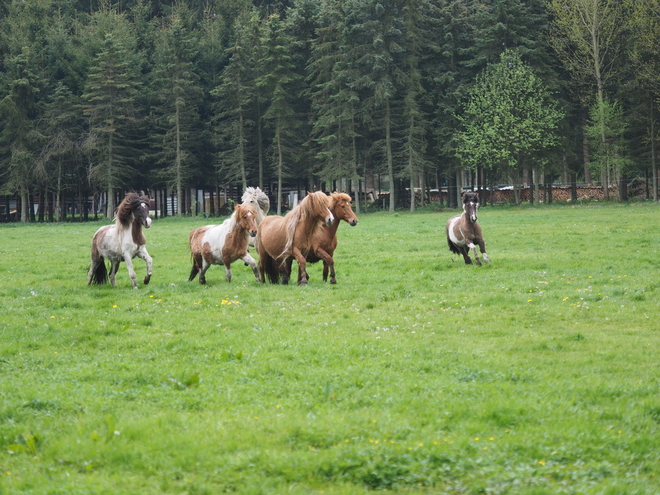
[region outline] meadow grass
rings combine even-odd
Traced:
[[[311,266],[309,287],[257,284],[250,269],[236,262],[231,283],[225,283],[223,267],[210,268],[206,286],[187,281],[191,266],[187,242],[189,231],[208,222],[202,218],[158,219],[146,233],[155,268],[151,284],[133,291],[124,265],[117,274],[118,288],[86,285],[91,236],[102,223],[0,226],[0,494],[315,493],[359,494],[368,492],[534,494],[575,493],[660,493],[659,279],[660,209],[654,204],[583,207],[481,208],[480,216],[491,264],[470,267],[447,249],[443,224],[455,211],[361,215],[358,226],[341,225],[336,260],[338,285],[322,283],[320,265]],[[144,262],[135,260],[139,281],[145,274]]]

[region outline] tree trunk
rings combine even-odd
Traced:
[[[388,99],[386,102],[385,129],[386,139],[386,147],[387,163],[390,186],[389,211],[391,212],[395,211],[396,200],[395,195],[395,186],[392,151],[391,134],[391,118],[390,103]]]

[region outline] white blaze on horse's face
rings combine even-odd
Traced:
[[[148,207],[145,203],[141,203],[139,207],[146,210],[146,212],[141,212],[141,214],[145,216],[145,220],[143,224],[145,228],[149,228],[152,224],[152,220],[150,216],[149,217]]]
[[[329,215],[330,216],[326,217],[326,225],[328,226],[332,226],[334,221],[334,216],[330,210],[329,207],[327,210]]]
[[[478,202],[469,201],[465,203],[464,202],[463,209],[466,214],[467,214],[469,219],[473,223],[477,221],[477,216]]]

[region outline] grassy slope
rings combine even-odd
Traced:
[[[124,265],[118,275],[119,289],[85,286],[90,239],[99,224],[1,226],[0,236],[0,493],[283,493],[362,493],[372,489],[477,493],[656,493],[660,468],[658,352],[658,248],[659,243],[656,205],[537,209],[485,208],[479,214],[492,264],[469,267],[447,250],[443,223],[455,212],[363,215],[357,227],[340,226],[337,259],[338,286],[321,283],[321,266],[312,267],[309,287],[259,285],[248,268],[236,263],[233,283],[226,284],[222,267],[210,269],[207,286],[186,282],[190,267],[186,234],[204,221],[195,219],[159,219],[147,233],[148,248],[155,261],[151,286],[132,291]],[[199,371],[199,386],[184,386]],[[144,263],[136,259],[139,280],[144,275]]]

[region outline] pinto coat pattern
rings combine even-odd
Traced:
[[[121,261],[125,261],[133,287],[137,290],[136,274],[131,260],[137,256],[146,262],[147,270],[143,283],[147,285],[152,274],[152,260],[146,249],[146,240],[142,228],[150,228],[152,221],[149,215],[149,198],[142,194],[128,193],[118,208],[114,224],[102,227],[93,235],[91,254],[91,265],[88,274],[88,284],[107,284],[108,276],[112,285],[116,287],[115,277]],[[111,264],[109,275],[105,263],[106,257]]]
[[[475,260],[477,265],[482,265],[475,246],[478,245],[482,254],[484,263],[488,263],[489,259],[486,252],[485,243],[480,225],[477,222],[477,213],[479,201],[476,193],[469,191],[462,194],[463,208],[463,213],[453,217],[447,222],[446,227],[447,240],[449,248],[453,253],[463,255],[466,264],[473,264],[468,251],[473,250]]]

